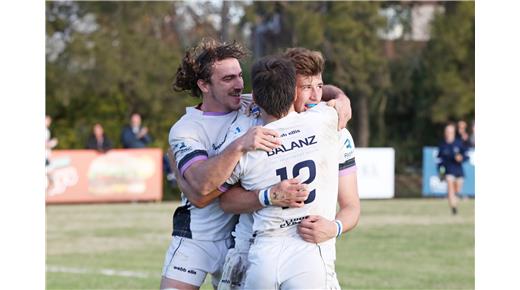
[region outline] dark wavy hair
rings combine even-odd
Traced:
[[[236,41],[229,43],[222,43],[212,39],[203,39],[197,46],[193,47],[187,51],[180,65],[177,70],[175,79],[172,85],[172,89],[177,92],[188,90],[193,97],[202,97],[202,93],[197,84],[198,79],[203,80],[208,83],[211,83],[212,67],[215,62],[229,58],[234,58],[238,60],[242,59],[247,53],[246,49]]]
[[[284,117],[288,112],[294,100],[296,83],[296,73],[294,65],[290,60],[277,56],[268,56],[259,60],[253,64],[251,72],[252,78],[252,86],[254,99],[257,105],[261,107],[268,114],[275,117],[280,118]]]

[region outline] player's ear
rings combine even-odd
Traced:
[[[294,96],[293,101],[294,99],[293,104],[295,104],[298,100],[299,96],[298,95],[298,91],[296,87],[295,86]]]
[[[202,92],[204,93],[208,93],[209,91],[209,83],[208,83],[205,81],[201,79],[198,79],[197,81],[197,85]]]

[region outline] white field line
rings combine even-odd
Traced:
[[[87,274],[98,274],[108,276],[119,276],[123,277],[144,278],[149,278],[150,276],[148,273],[123,270],[108,269],[104,269],[94,270],[83,268],[68,267],[54,266],[46,266],[46,272],[59,272],[64,273]]]

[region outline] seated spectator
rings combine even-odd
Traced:
[[[104,133],[104,130],[100,123],[96,123],[93,128],[93,131],[89,137],[86,145],[87,149],[91,149],[96,150],[102,153],[103,153],[111,149],[112,149],[112,143]]]
[[[130,125],[126,125],[123,129],[121,136],[121,141],[124,148],[145,148],[150,144],[152,140],[148,133],[148,128],[142,126],[141,121],[141,116],[135,112],[131,117]]]

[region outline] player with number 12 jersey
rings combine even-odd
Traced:
[[[343,134],[337,132],[337,116],[336,111],[322,103],[304,113],[292,112],[283,118],[268,124],[264,127],[277,130],[280,134],[283,145],[271,152],[253,151],[243,156],[227,183],[229,185],[241,181],[242,186],[248,190],[266,188],[288,178],[298,178],[309,186],[309,196],[303,208],[291,208],[267,207],[253,213],[254,222],[253,227],[255,241],[249,253],[250,268],[248,272],[245,288],[271,288],[283,284],[287,287],[313,287],[321,288],[326,287],[326,271],[320,245],[308,243],[302,240],[297,232],[297,224],[308,215],[320,215],[334,220],[338,190],[338,158],[352,158],[345,151],[345,145],[339,140]],[[281,239],[273,243],[272,239]],[[290,278],[299,275],[298,279]],[[241,218],[241,223],[245,221]]]

